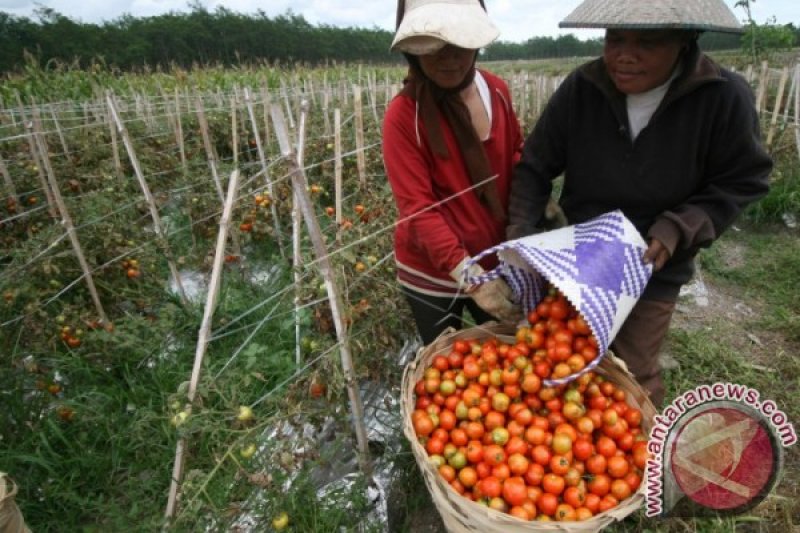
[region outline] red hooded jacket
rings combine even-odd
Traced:
[[[452,131],[440,113],[442,133],[451,157],[447,159],[436,158],[429,146],[426,131],[414,100],[400,94],[392,100],[385,115],[383,129],[383,152],[385,168],[395,199],[399,215],[394,237],[398,282],[414,290],[434,296],[450,296],[458,292],[458,287],[449,274],[465,257],[474,255],[505,240],[505,221],[494,218],[489,209],[470,188],[472,184]],[[492,111],[490,135],[483,143],[496,179],[497,190],[505,212],[508,208],[511,175],[513,167],[520,157],[522,138],[520,127],[514,111],[507,85],[496,75],[480,70],[489,88]],[[487,270],[497,265],[494,257],[481,262]]]

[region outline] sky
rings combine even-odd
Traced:
[[[252,14],[261,8],[270,18],[290,11],[297,15],[301,15],[311,24],[325,24],[342,27],[378,28],[394,31],[396,0],[196,0],[212,12],[218,5],[242,14]],[[565,18],[582,0],[485,0],[489,15],[501,30],[500,40],[519,42],[538,36],[556,36],[572,32],[580,39],[602,36],[602,31],[574,29],[559,30],[558,22]],[[0,11],[33,18],[36,7],[47,7],[74,20],[90,23],[100,23],[113,20],[125,14],[141,17],[152,16],[174,11],[188,11],[189,0],[13,0],[0,0]],[[792,23],[800,27],[800,0],[751,0],[751,10],[754,21],[763,24],[775,17],[778,24]],[[745,17],[744,9],[733,7],[737,0],[724,1],[742,21]]]

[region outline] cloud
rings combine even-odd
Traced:
[[[212,12],[219,6],[244,14],[254,14],[260,9],[272,18],[290,10],[313,24],[325,24],[342,27],[379,28],[394,32],[396,0],[255,0],[198,0]],[[501,41],[522,42],[536,36],[556,36],[571,33],[581,40],[602,35],[602,30],[558,29],[558,23],[580,4],[580,0],[486,0],[487,9],[491,17],[501,30]],[[126,13],[139,17],[159,15],[171,11],[187,12],[190,0],[40,0],[35,3],[29,0],[0,0],[0,10],[17,15],[31,17],[37,6],[43,5],[71,18],[85,22],[98,23],[115,19]],[[775,16],[779,24],[800,23],[800,0],[759,0],[751,4],[753,18],[760,24]],[[724,0],[739,20],[745,17],[744,10],[734,7],[735,0]]]

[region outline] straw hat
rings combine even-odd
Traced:
[[[479,0],[399,0],[405,7],[404,12],[398,14],[399,24],[391,47],[391,51],[399,51],[417,55],[421,55],[434,53],[448,44],[467,49],[477,49],[487,46],[499,36],[499,30],[491,21]]]
[[[743,32],[742,28],[735,16],[722,0],[660,0],[656,2],[645,0],[585,0],[558,25],[562,28],[650,29],[672,29],[725,32]]]

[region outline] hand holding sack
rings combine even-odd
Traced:
[[[475,277],[484,273],[484,269],[477,263],[472,264],[465,268],[471,257],[465,257],[458,266],[450,272],[450,276],[459,283],[459,287],[469,296],[485,311],[502,322],[515,324],[521,319],[523,315],[521,306],[514,301],[514,292],[502,278],[493,279],[480,284],[468,285],[465,279]]]

